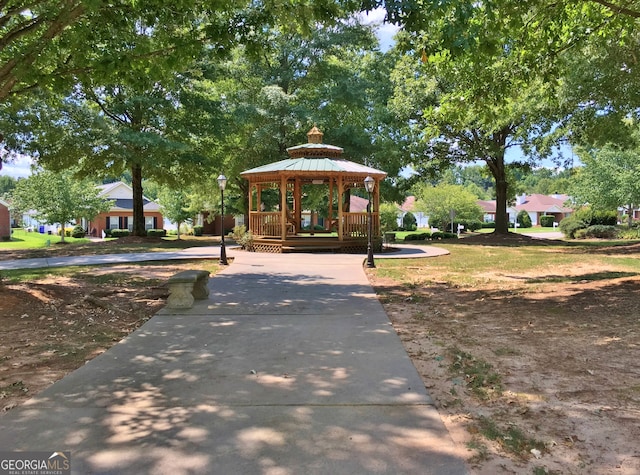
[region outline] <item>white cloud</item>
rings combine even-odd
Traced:
[[[383,22],[386,16],[386,12],[384,8],[379,8],[359,15],[361,22],[366,25],[371,25],[375,26],[376,35],[380,43],[380,47],[382,51],[386,51],[392,47],[395,42],[393,38],[400,28],[398,25]]]
[[[21,155],[14,158],[10,158],[10,163],[2,163],[2,169],[0,172],[0,174],[10,176],[14,178],[24,178],[29,176],[33,173],[31,171],[32,159],[27,156]]]

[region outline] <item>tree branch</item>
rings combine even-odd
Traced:
[[[617,5],[605,0],[590,0],[603,6],[608,9],[614,12],[634,18],[640,18],[640,11]]]

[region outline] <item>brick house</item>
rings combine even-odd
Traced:
[[[9,208],[9,204],[2,200],[0,200],[0,240],[7,241],[11,239],[11,217]]]
[[[121,182],[116,182],[98,186],[101,190],[99,196],[114,202],[112,207],[108,212],[99,214],[91,221],[86,224],[86,228],[91,236],[99,237],[102,236],[102,232],[108,229],[124,229],[133,230],[133,191],[131,187],[125,183]],[[164,225],[164,221],[158,204],[143,196],[143,207],[145,223],[145,229],[162,229]]]
[[[524,210],[529,214],[533,226],[540,225],[540,217],[543,215],[554,215],[554,221],[558,223],[564,218],[570,215],[574,210],[564,205],[569,200],[569,196],[560,194],[550,195],[535,194],[529,195],[522,194],[516,197],[516,201],[515,205],[509,206],[507,210],[510,222],[515,222],[518,213]],[[477,203],[484,210],[484,222],[495,221],[496,205],[495,200],[478,200]]]

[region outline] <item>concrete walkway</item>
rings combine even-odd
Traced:
[[[73,474],[285,474],[466,474],[466,469],[406,352],[367,280],[362,267],[363,255],[230,253],[234,263],[209,280],[211,296],[188,310],[172,311],[164,309],[126,339],[16,409],[0,417],[0,448],[4,451],[27,450],[52,451],[70,450]]]
[[[39,268],[71,266],[110,264],[150,261],[220,258],[220,246],[212,246],[210,247],[195,247],[172,251],[119,254],[111,254],[84,256],[56,257],[44,258],[20,259],[0,261],[0,270],[32,269]],[[448,250],[432,246],[394,244],[389,252],[374,254],[374,259],[393,258],[411,258],[432,257],[449,254]],[[234,246],[231,246],[226,249],[232,253]],[[330,256],[335,254],[325,254]]]

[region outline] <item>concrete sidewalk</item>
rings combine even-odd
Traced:
[[[220,246],[194,247],[174,251],[95,255],[59,257],[23,259],[0,261],[0,270],[32,269],[54,267],[127,263],[149,261],[200,259],[220,258]],[[433,257],[450,253],[446,249],[430,246],[394,244],[392,252],[386,252],[375,254],[375,259],[392,258],[412,258]],[[228,252],[233,252],[234,246],[227,247]]]
[[[367,280],[362,267],[363,255],[281,254],[237,253],[233,264],[209,280],[210,298],[185,311],[163,310],[126,339],[26,403],[0,418],[0,449],[7,450],[71,451],[73,473],[84,474],[459,474],[468,473],[418,375]]]

